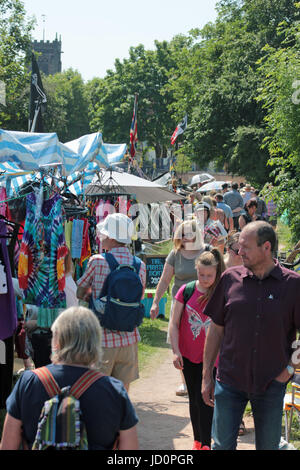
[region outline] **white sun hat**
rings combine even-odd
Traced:
[[[105,220],[97,225],[97,235],[103,235],[120,243],[130,244],[134,233],[134,225],[131,219],[124,214],[118,213],[114,213],[116,214],[111,214],[106,217]]]

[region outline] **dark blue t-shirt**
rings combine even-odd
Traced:
[[[121,381],[111,377],[105,376],[94,383],[80,398],[80,405],[82,413],[82,418],[85,423],[90,450],[111,449],[119,431],[129,429],[137,424],[138,419],[132,404]],[[38,377],[32,371],[25,371],[16,384],[6,403],[8,414],[14,418],[22,421],[25,438],[31,448],[35,438],[38,422],[44,403],[49,397]],[[61,389],[67,386],[72,386],[87,369],[83,367],[50,364],[48,367]]]

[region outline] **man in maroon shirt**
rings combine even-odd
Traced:
[[[204,402],[215,407],[212,433],[214,450],[231,450],[236,448],[239,427],[247,402],[251,401],[256,433],[256,450],[278,450],[281,436],[283,401],[287,384],[294,372],[294,368],[299,365],[292,362],[297,355],[293,355],[297,330],[300,330],[300,276],[296,273],[280,266],[273,256],[277,236],[269,223],[261,221],[249,223],[242,231],[239,240],[239,253],[243,260],[243,265],[226,269],[211,299],[206,306],[205,312],[212,320],[206,340],[204,357],[202,391]],[[216,384],[212,377],[213,366],[219,352],[220,356]]]

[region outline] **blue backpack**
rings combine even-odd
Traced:
[[[141,301],[143,292],[143,286],[139,276],[141,261],[138,257],[134,257],[133,265],[120,265],[111,253],[106,253],[104,256],[110,268],[110,273],[105,280],[100,297],[95,302],[91,299],[92,304],[90,306],[98,318],[102,327],[112,330],[132,332],[138,326],[142,323],[145,312],[145,307]]]

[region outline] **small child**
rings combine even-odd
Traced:
[[[225,268],[222,254],[215,247],[209,251],[203,252],[197,259],[195,265],[197,272],[198,280],[181,287],[175,297],[175,303],[170,328],[170,333],[171,343],[174,355],[173,362],[175,368],[182,370],[185,378],[189,397],[190,416],[193,430],[194,438],[193,450],[200,450],[201,445],[210,447],[211,443],[211,431],[213,412],[213,408],[204,403],[201,392],[203,359],[204,347],[207,330],[211,321],[203,312],[205,305],[210,298]],[[185,302],[186,285],[192,293],[190,297]]]

